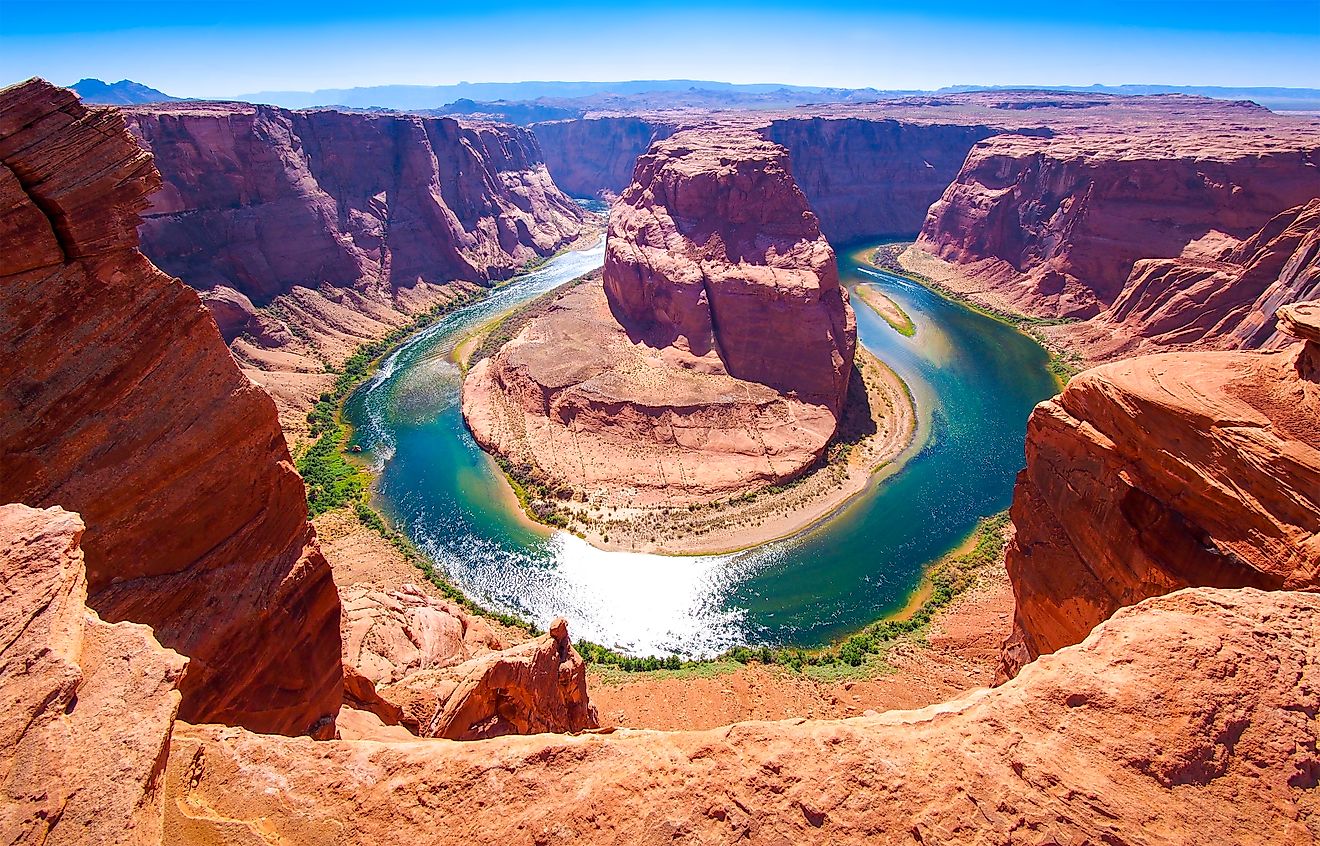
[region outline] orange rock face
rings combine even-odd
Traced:
[[[78,516],[56,507],[40,510],[16,504],[0,506],[0,699],[0,781],[0,830],[8,844],[160,844],[165,796],[161,777],[180,697],[177,688],[187,660],[157,643],[148,627],[129,623],[107,624],[85,606],[87,587],[80,540],[85,528]]]
[[[846,395],[856,341],[855,320],[838,278],[835,256],[789,169],[786,150],[749,132],[722,130],[684,132],[657,144],[638,161],[633,182],[612,209],[606,250],[604,286],[612,311],[630,335],[654,347],[676,347],[698,358],[715,356],[729,375],[825,405],[837,415]]]
[[[1168,123],[1101,130],[1069,130],[1045,139],[1005,134],[977,143],[943,197],[931,207],[916,247],[953,264],[951,284],[971,292],[989,291],[989,299],[1031,315],[1090,318],[1115,302],[1139,259],[1177,258],[1193,243],[1208,236],[1247,239],[1280,213],[1320,196],[1320,129],[1302,124],[1287,126],[1268,113],[1257,115],[1244,107],[1235,126],[1229,114],[1215,131],[1188,125],[1171,132]]]
[[[1282,305],[1320,297],[1320,198],[1281,213],[1243,242],[1231,242],[1212,255],[1138,260],[1118,297],[1111,306],[1088,322],[1052,328],[1048,333],[1063,345],[1098,360],[1178,348],[1271,348],[1289,343],[1291,339],[1275,330],[1275,312]]]
[[[668,137],[678,128],[669,121],[631,117],[596,117],[579,120],[551,121],[535,124],[531,127],[543,151],[549,171],[558,185],[572,196],[585,197],[617,195],[631,183],[637,158],[646,152],[654,142]]]
[[[459,842],[514,843],[925,843],[998,844],[1018,842],[1164,844],[1192,839],[1229,843],[1309,844],[1317,770],[1316,687],[1303,682],[1320,656],[1315,620],[1320,598],[1307,593],[1198,589],[1146,601],[1103,624],[1082,645],[1042,659],[999,689],[974,691],[942,706],[846,720],[748,723],[702,732],[617,731],[611,735],[503,738],[478,744],[338,742],[318,743],[254,735],[237,729],[179,726],[168,762],[167,836],[177,843],[348,842],[399,844]],[[546,802],[546,796],[572,796],[572,802]]]
[[[1015,631],[1005,651],[1004,670],[1008,675],[1034,657],[1077,642],[1120,607],[1190,585],[1251,586],[1274,590],[1320,588],[1320,344],[1313,340],[1270,354],[1215,352],[1154,355],[1103,366],[1076,376],[1058,398],[1038,405],[1028,424],[1026,469],[1019,475],[1011,513],[1018,532],[1008,548],[1007,563],[1016,598]],[[1284,310],[1285,323],[1300,333],[1320,333],[1320,307],[1310,304]]]
[[[0,91],[0,208],[7,209],[0,227],[5,243],[24,245],[0,256],[0,500],[76,508],[89,527],[83,539],[90,605],[108,620],[147,623],[161,642],[191,658],[180,711],[187,719],[238,724],[260,731],[300,733],[330,729],[340,701],[341,679],[338,596],[306,516],[303,485],[292,465],[270,398],[240,374],[210,316],[192,289],[158,271],[136,248],[138,213],[159,181],[150,157],[135,144],[116,109],[84,109],[73,94],[38,80]]]

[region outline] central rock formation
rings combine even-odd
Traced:
[[[1190,585],[1279,589],[1320,589],[1320,302],[1283,308],[1280,327],[1308,340],[1269,354],[1220,352],[1155,355],[1103,366],[1076,376],[1060,396],[1037,407],[1028,422],[1027,465],[1018,479],[1011,511],[1017,533],[1008,550],[1007,564],[1016,597],[1015,632],[1005,653],[1004,670],[1009,675],[1036,656],[1076,643],[1118,608]]]
[[[637,163],[634,179],[612,211],[606,252],[604,286],[612,311],[631,336],[655,347],[673,347],[698,359],[716,357],[729,375],[827,406],[837,416],[846,395],[856,341],[855,321],[839,281],[835,257],[789,168],[787,150],[750,132],[685,132],[659,143]]]
[[[569,489],[633,504],[691,504],[796,476],[819,459],[838,424],[853,367],[855,324],[846,293],[839,285],[834,255],[788,170],[785,150],[749,132],[724,130],[684,132],[659,143],[637,163],[636,178],[612,211],[602,289],[589,282],[565,293],[496,354],[475,364],[464,385],[463,412],[478,442],[552,489]]]
[[[0,501],[76,509],[89,526],[83,538],[90,605],[106,620],[147,623],[161,642],[190,658],[180,711],[187,719],[243,725],[259,732],[331,733],[341,697],[339,602],[331,574],[307,519],[305,495],[268,396],[242,376],[196,292],[159,271],[136,248],[137,215],[160,180],[149,156],[132,140],[117,109],[85,109],[72,93],[36,79],[0,93],[0,333]]]

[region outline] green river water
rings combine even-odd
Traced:
[[[527,526],[494,463],[475,445],[459,414],[460,372],[450,360],[456,342],[495,316],[602,265],[603,243],[593,249],[564,254],[427,328],[382,362],[377,374],[350,397],[344,412],[377,472],[374,500],[463,589],[483,604],[529,617],[543,626],[557,614],[569,618],[574,635],[635,654],[709,656],[737,643],[818,646],[903,607],[921,581],[924,567],[963,542],[979,518],[1008,507],[1015,473],[1022,466],[1026,417],[1034,405],[1057,391],[1044,349],[1018,330],[865,263],[867,244],[840,249],[839,267],[846,286],[870,282],[905,309],[917,328],[914,337],[903,337],[855,296],[859,341],[908,382],[926,437],[920,449],[898,472],[877,482],[830,519],[795,537],[736,553],[710,556],[666,556],[600,551],[571,535]]]

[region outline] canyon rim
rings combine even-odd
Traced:
[[[1228,1],[1213,20],[1174,3],[1045,13],[1023,0],[979,12],[762,6],[754,20],[719,8],[474,7],[123,3],[117,8],[19,2],[0,27],[0,337],[0,841],[9,844],[785,844],[1314,844],[1320,827],[1320,90],[1300,88],[1320,46],[1306,0]],[[1205,85],[953,85],[953,71],[1107,79],[1114,60],[1153,80],[1172,66]],[[459,82],[462,77],[562,79],[590,66],[632,77],[653,66],[677,78],[610,82]],[[777,77],[788,55],[803,69],[783,84],[701,82],[702,76]],[[1069,62],[1045,67],[1044,22],[1068,37]]]

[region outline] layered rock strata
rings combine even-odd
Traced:
[[[116,109],[85,109],[72,93],[35,80],[0,91],[0,237],[6,245],[0,263],[0,500],[75,509],[83,515],[89,602],[106,620],[147,623],[161,642],[191,658],[179,713],[192,720],[224,722],[269,732],[332,732],[341,692],[338,595],[307,518],[303,484],[294,469],[270,398],[241,374],[196,292],[159,271],[137,250],[137,215],[160,182],[149,155],[134,143]]]
[[[0,699],[4,705],[0,710],[0,830],[8,844],[161,844],[164,764],[180,699],[178,688],[187,660],[158,644],[148,627],[131,623],[107,624],[85,605],[87,586],[80,540],[85,529],[78,516],[56,507],[41,510],[15,504],[0,506]]]
[[[890,235],[910,236],[921,229],[928,209],[954,180],[973,145],[999,131],[983,124],[925,124],[889,118],[820,118],[772,120],[760,133],[789,150],[793,176],[819,219],[822,232],[836,245],[863,238]]]
[[[1320,705],[1314,685],[1302,683],[1320,657],[1315,621],[1320,598],[1305,593],[1196,589],[1146,601],[1103,624],[1082,644],[1036,662],[1010,683],[925,709],[844,720],[746,723],[704,732],[617,731],[611,735],[506,738],[475,744],[336,742],[313,744],[208,726],[176,728],[168,765],[167,835],[175,842],[283,843],[360,842],[403,844],[460,842],[911,843],[1000,844],[1025,839],[1047,842],[1162,844],[1200,838],[1209,842],[1305,844],[1313,840],[1317,729],[1311,715]],[[573,796],[572,802],[546,802],[546,796]]]
[[[1239,243],[1230,243],[1211,256],[1138,260],[1114,304],[1086,323],[1055,328],[1049,332],[1057,341],[1094,359],[1107,359],[1161,349],[1205,347],[1236,348],[1276,348],[1292,340],[1275,329],[1275,313],[1280,306],[1320,297],[1320,198],[1278,214],[1256,234]]]
[[[786,151],[749,132],[684,132],[658,144],[638,163],[636,179],[612,210],[603,281],[573,287],[492,357],[476,363],[464,384],[463,412],[481,446],[541,475],[552,489],[564,487],[649,505],[695,502],[796,476],[819,458],[838,424],[853,365],[855,322],[830,249],[788,170]]]
[[[129,111],[130,129],[153,155],[165,181],[145,214],[140,233],[143,252],[159,266],[198,289],[247,372],[293,411],[284,421],[292,425],[327,385],[326,364],[337,366],[360,344],[383,336],[421,312],[445,304],[494,280],[507,278],[532,261],[551,254],[589,229],[585,212],[558,190],[542,162],[535,136],[523,128],[439,118],[316,110],[301,112],[235,103],[178,103],[139,107]]]
[[[1307,303],[1283,309],[1281,327],[1310,339],[1273,353],[1206,352],[1147,356],[1100,367],[1075,377],[1060,396],[1037,407],[1028,423],[1026,467],[1018,477],[1011,514],[1017,530],[1006,557],[1016,599],[1014,634],[1005,650],[1004,673],[1011,674],[1034,657],[1077,642],[1118,608],[1190,585],[1249,586],[1275,590],[1320,588],[1320,304]]]
[[[1320,196],[1320,129],[1302,125],[1290,132],[1249,132],[1230,125],[1217,131],[1170,131],[1168,125],[1064,131],[1047,138],[1009,134],[983,140],[973,148],[957,177],[930,210],[916,245],[912,268],[995,305],[1038,316],[1090,318],[1116,303],[1138,260],[1213,256],[1227,239],[1246,240],[1282,212]],[[921,259],[923,252],[946,262],[941,266]]]
[[[835,255],[790,171],[787,150],[746,131],[688,131],[658,143],[638,161],[633,180],[611,212],[603,285],[613,313],[630,335],[656,348],[671,347],[699,359],[716,358],[729,375],[827,406],[836,415],[846,394],[857,334],[846,291],[839,285]]]
[[[629,116],[625,117],[597,117],[536,123],[530,127],[541,147],[547,166],[557,185],[570,195],[580,197],[612,196],[621,193],[631,182],[636,162],[655,142],[671,136],[679,128],[671,122],[660,119]]]

